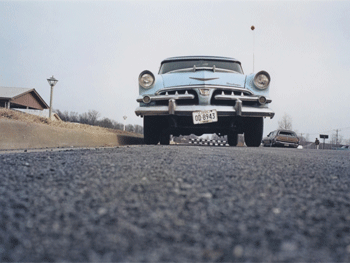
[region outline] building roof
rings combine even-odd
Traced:
[[[34,89],[27,88],[9,87],[0,87],[0,98],[9,99],[15,98],[16,97],[25,93],[27,93]]]
[[[26,88],[12,87],[0,87],[0,100],[8,101],[22,106],[23,107],[27,106],[31,108],[40,109],[48,109],[49,107],[43,99],[35,89]]]

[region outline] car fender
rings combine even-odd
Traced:
[[[254,93],[254,94],[263,96],[267,97],[269,96],[269,92],[270,84],[269,85],[265,90],[262,90],[258,88],[254,85],[254,78],[260,71],[256,73],[252,73],[246,76],[245,84],[245,88],[248,89]]]
[[[155,75],[155,81],[152,87],[148,89],[146,89],[142,87],[139,85],[139,93],[140,95],[153,94],[159,90],[164,88],[164,85],[162,75]]]

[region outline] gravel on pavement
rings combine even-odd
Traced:
[[[350,262],[350,153],[337,151],[306,150],[275,148],[181,146],[177,145],[163,146],[158,145],[55,151],[0,154],[0,260],[41,262],[60,261],[90,261],[157,262],[161,261],[210,262],[259,262],[263,261],[280,262],[346,262]]]

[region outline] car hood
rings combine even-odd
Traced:
[[[201,70],[194,72],[188,72],[170,73],[161,75],[163,80],[163,84],[165,88],[177,86],[196,85],[204,85],[202,84],[211,85],[215,85],[232,86],[237,87],[244,88],[246,76],[242,74],[237,73],[233,73],[213,72],[205,70]]]

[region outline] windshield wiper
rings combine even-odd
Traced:
[[[213,72],[225,72],[236,73],[240,73],[238,72],[233,70],[220,68],[215,68],[215,71]]]
[[[181,69],[178,69],[167,72],[168,73],[183,72],[189,72],[194,70],[194,68],[185,68]]]

